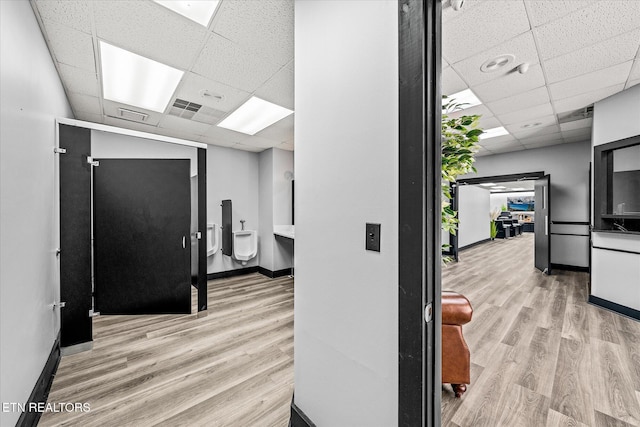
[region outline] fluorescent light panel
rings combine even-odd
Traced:
[[[247,101],[217,125],[217,126],[250,135],[254,135],[258,132],[293,113],[293,111],[253,96]]]
[[[467,109],[479,105],[483,103],[477,97],[470,89],[467,89],[451,95],[450,95],[442,100],[443,105],[452,100],[458,104],[463,104],[465,105],[460,105],[456,111]]]
[[[214,13],[219,2],[219,0],[212,0],[208,1],[202,0],[180,1],[154,0],[157,3],[203,26],[208,27],[210,21]]]
[[[483,183],[479,185],[487,187],[492,187],[496,185],[495,183]]]
[[[484,131],[479,137],[479,139],[487,139],[496,137],[509,134],[509,133],[505,128],[501,126],[501,127],[492,128]]]
[[[157,112],[163,112],[168,104],[182,77],[185,72],[100,41],[100,47],[103,89],[103,95],[105,99],[138,107]]]

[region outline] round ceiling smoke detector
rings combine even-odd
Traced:
[[[204,89],[199,92],[201,97],[211,99],[217,102],[219,102],[225,99],[224,95],[219,94],[211,92],[205,89]]]
[[[481,65],[480,70],[486,73],[494,72],[510,64],[515,60],[515,56],[511,54],[503,54],[488,60]]]

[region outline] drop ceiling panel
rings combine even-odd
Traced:
[[[69,100],[75,112],[76,111],[81,111],[89,114],[102,115],[102,109],[100,103],[100,99],[96,97],[86,95],[70,93],[68,94]]]
[[[243,140],[247,139],[247,135],[237,132],[215,126],[211,126],[204,134],[205,142],[212,144],[230,146],[238,143]]]
[[[522,1],[484,1],[457,17],[452,19],[442,26],[443,32],[442,39],[444,55],[450,63],[454,63],[506,41],[518,35],[530,30],[527,14]]]
[[[41,16],[47,19],[72,28],[76,30],[91,34],[92,30],[91,17],[91,4],[85,1],[57,0],[38,0],[36,5]]]
[[[244,145],[251,146],[262,149],[266,149],[274,147],[279,145],[282,141],[276,141],[259,136],[247,136],[238,143]]]
[[[557,120],[555,115],[547,115],[549,116],[539,117],[534,119],[532,118],[528,118],[521,122],[512,124],[505,126],[509,131],[517,134],[521,134],[526,130],[537,131],[542,131],[542,128],[550,126],[557,125]],[[541,123],[535,128],[524,128],[523,126],[527,125],[532,123]]]
[[[450,95],[459,92],[468,88],[467,84],[462,80],[453,68],[448,67],[442,71],[441,77],[442,83],[442,93],[445,95]]]
[[[481,104],[479,105],[462,110],[458,110],[450,113],[446,113],[449,117],[454,118],[458,118],[462,116],[469,115],[479,115],[486,119],[493,116],[493,113],[485,105]]]
[[[188,69],[196,58],[208,33],[204,27],[175,13],[168,9],[153,2],[127,1],[98,1],[93,3],[96,31],[98,37],[105,41],[143,56],[182,70]]]
[[[268,139],[278,143],[282,143],[288,141],[292,141],[294,137],[294,115],[290,115],[259,132],[255,135],[263,138]]]
[[[54,22],[49,20],[43,19],[43,24],[46,30],[50,46],[53,51],[55,59],[59,62],[95,73],[95,68],[94,49],[92,37],[85,33]]]
[[[530,20],[533,27],[537,27],[550,21],[558,19],[568,14],[577,10],[595,4],[594,0],[587,1],[583,0],[555,0],[551,1],[545,0],[525,0]]]
[[[589,128],[590,130],[592,125],[593,119],[591,118],[585,118],[587,119],[576,120],[571,122],[563,123],[560,124],[560,128],[563,132],[578,129]]]
[[[545,103],[537,106],[528,108],[510,113],[505,113],[500,116],[500,121],[505,125],[514,124],[528,121],[531,122],[537,122],[537,117],[542,117],[549,116],[554,114],[552,107],[549,103]]]
[[[479,120],[478,124],[479,128],[484,130],[489,129],[490,129],[502,126],[502,124],[497,118],[489,116],[488,117],[482,116]]]
[[[539,136],[552,134],[556,133],[560,133],[560,127],[556,124],[553,124],[544,126],[542,125],[534,127],[528,128],[524,128],[520,125],[511,126],[511,125],[506,126],[507,129],[512,135],[520,140]]]
[[[632,60],[637,52],[640,41],[640,30],[637,30],[609,39],[605,41],[552,59],[545,62],[545,71],[548,83],[561,81],[605,68],[628,61]]]
[[[284,65],[291,61],[294,55],[294,37],[292,29],[294,24],[294,8],[292,0],[263,0],[259,1],[222,1],[213,28],[214,32],[246,48],[254,49],[264,53],[266,58],[275,64]]]
[[[635,60],[631,69],[628,80],[632,81],[640,79],[640,60]],[[640,48],[638,51],[640,52]]]
[[[292,110],[294,109],[294,73],[285,67],[283,67],[255,92],[256,96],[270,102]]]
[[[77,93],[97,97],[101,96],[99,84],[95,73],[61,63],[58,67],[61,79],[69,92]]]
[[[234,142],[230,142],[221,139],[208,136],[201,136],[198,138],[198,142],[206,143],[206,144],[219,146],[224,147],[232,147],[238,143]]]
[[[474,92],[483,102],[487,103],[522,93],[545,85],[545,80],[540,65],[533,65],[526,74],[515,73],[511,73],[507,75],[490,81],[472,88]]]
[[[623,90],[625,84],[617,84],[619,85],[612,86],[589,92],[572,97],[553,102],[554,108],[557,114],[559,114],[580,109],[590,105],[600,100],[619,92]]]
[[[94,123],[103,123],[104,119],[102,115],[86,113],[82,111],[78,111],[75,115],[75,119]]]
[[[541,58],[547,59],[566,54],[572,51],[580,49],[634,29],[638,27],[640,20],[640,3],[636,0],[617,0],[615,1],[600,1],[591,6],[583,8],[540,27],[534,29],[538,43]]]
[[[486,148],[492,146],[503,144],[506,144],[516,142],[516,139],[511,135],[503,135],[501,136],[495,137],[487,139],[480,139],[479,143],[482,147]]]
[[[267,60],[254,50],[242,47],[218,35],[214,34],[208,41],[193,68],[194,72],[208,78],[237,88],[244,91],[253,92],[263,84],[282,67]]]
[[[176,92],[176,97],[185,100],[207,106],[223,112],[229,112],[235,109],[250,97],[250,93],[238,89],[204,77],[194,73],[186,73],[181,84]],[[218,100],[212,96],[202,96],[200,92],[207,89],[208,93],[222,95],[224,99]]]
[[[161,120],[158,127],[164,129],[169,129],[175,131],[198,136],[204,135],[207,130],[211,127],[211,125],[202,123],[196,121],[168,115],[165,115]]]
[[[461,75],[465,76],[465,80],[472,86],[492,80],[505,75],[522,63],[527,62],[531,64],[535,64],[539,62],[538,55],[532,33],[529,31],[498,46],[471,57],[458,62],[451,66]],[[484,72],[480,70],[481,66],[487,61],[503,54],[511,54],[515,56],[515,61],[511,64],[493,72]]]
[[[556,132],[558,133],[553,133],[528,137],[519,139],[520,143],[524,145],[530,145],[542,142],[551,141],[555,141],[559,143],[563,142],[563,136],[561,132]]]
[[[487,103],[487,106],[493,113],[498,115],[521,110],[550,102],[550,100],[546,86],[542,86],[535,89],[493,102]]]
[[[618,65],[617,65],[560,82],[549,85],[550,93],[553,101],[559,100],[579,95],[586,92],[590,92],[619,84],[624,84],[628,78],[632,64],[632,60]]]

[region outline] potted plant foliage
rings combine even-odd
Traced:
[[[465,105],[456,103],[454,99],[448,99],[445,95],[442,110],[442,182],[441,186],[442,202],[442,229],[454,235],[456,234],[457,227],[459,222],[456,211],[452,209],[449,201],[451,197],[449,184],[455,182],[458,176],[477,171],[473,165],[475,161],[474,155],[479,149],[478,138],[484,131],[478,127],[480,115],[463,115],[459,117],[451,117],[450,114],[461,109]],[[450,257],[443,257],[444,262],[450,261]],[[443,245],[444,252],[451,245]]]

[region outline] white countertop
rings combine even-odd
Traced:
[[[295,226],[293,225],[275,225],[273,226],[274,230],[274,235],[276,235],[291,239],[294,239],[295,233]]]

